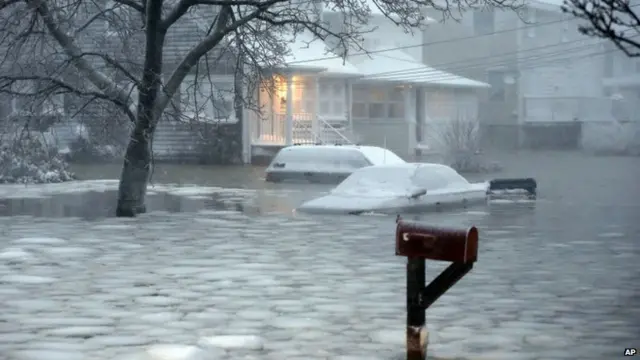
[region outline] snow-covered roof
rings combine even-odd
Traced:
[[[533,8],[538,8],[542,10],[560,12],[561,8],[564,3],[564,0],[528,0],[524,3]]]
[[[365,0],[365,2],[369,8],[372,16],[385,16],[384,14],[375,3],[373,0]],[[339,12],[331,8],[331,5],[327,6],[327,5],[326,1],[325,4],[322,11],[328,13]],[[425,21],[427,23],[429,23],[438,22],[434,19],[426,16]],[[395,20],[399,20],[398,16],[394,14],[393,13],[391,17]]]
[[[357,77],[363,76],[358,69],[347,61],[345,61],[334,53],[328,50],[326,44],[321,39],[315,39],[310,33],[302,33],[295,36],[295,40],[291,35],[290,44],[291,53],[285,57],[286,68],[301,70],[316,71],[331,75],[330,74]]]
[[[361,54],[350,56],[349,59],[364,75],[363,80],[397,82],[428,85],[450,86],[457,87],[489,87],[488,84],[470,79],[435,69],[418,61],[410,55],[399,49],[394,49],[376,48],[369,55]]]

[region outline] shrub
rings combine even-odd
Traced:
[[[459,172],[471,173],[490,172],[501,170],[501,166],[494,162],[488,162],[482,153],[480,146],[480,142],[479,125],[477,121],[464,119],[459,116],[450,120],[431,124],[426,128],[427,140],[427,144],[431,150],[435,151],[442,158],[442,162]]]
[[[58,152],[55,148],[47,146],[37,135],[25,132],[10,141],[4,138],[4,142],[0,149],[0,183],[20,183],[24,184],[39,183],[56,183],[74,180],[75,178],[74,174],[69,171],[68,164]]]

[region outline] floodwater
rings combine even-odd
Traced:
[[[57,254],[99,250],[95,238],[104,237],[105,246],[111,246],[108,260],[99,263],[116,271],[120,280],[100,280],[124,291],[126,275],[144,268],[165,270],[171,279],[182,276],[172,266],[187,266],[192,270],[190,293],[208,289],[216,294],[206,293],[198,301],[238,319],[224,326],[253,323],[267,342],[262,359],[325,359],[348,358],[389,359],[403,350],[402,335],[395,341],[388,340],[403,331],[403,263],[393,255],[393,216],[311,217],[291,213],[298,203],[328,190],[326,186],[267,184],[262,179],[263,167],[209,167],[157,165],[153,179],[155,184],[177,184],[227,188],[208,192],[151,190],[147,203],[150,213],[133,220],[108,219],[114,212],[115,194],[113,190],[71,193],[0,200],[1,235],[29,253],[29,246],[50,246],[63,243],[41,240],[44,235],[75,242],[79,250],[62,249]],[[461,226],[477,225],[481,233],[479,260],[472,272],[427,311],[431,350],[437,355],[489,359],[604,359],[622,356],[624,348],[640,346],[640,267],[636,264],[640,254],[640,157],[591,157],[576,153],[540,152],[503,154],[494,158],[506,168],[502,173],[470,177],[477,180],[498,177],[534,177],[538,180],[539,196],[535,203],[496,203],[466,211],[426,214],[419,219],[434,225]],[[82,179],[114,179],[119,173],[119,165],[78,166],[74,169]],[[211,281],[195,270],[206,263],[215,274],[213,265],[225,267],[231,279],[227,287],[216,277],[217,288],[195,282],[194,278]],[[29,315],[29,306],[22,304],[0,316],[0,333]],[[0,265],[0,302],[22,294],[7,288],[10,283],[21,283],[16,275],[3,275],[10,265]],[[236,296],[247,299],[252,294],[270,314],[245,316]],[[241,276],[255,276],[273,287],[237,288]],[[52,262],[36,266],[50,277],[68,276]],[[193,343],[193,331],[175,325],[171,336]],[[32,351],[31,343],[8,344],[0,334],[0,349]],[[249,246],[229,244],[226,236],[238,236],[239,226]],[[134,250],[150,238],[157,254]],[[158,311],[153,300],[140,309],[148,315]],[[428,278],[442,269],[442,264],[428,264]],[[90,266],[92,257],[78,258],[77,266]],[[272,273],[265,264],[279,260]],[[354,344],[362,344],[358,354],[353,354]],[[56,335],[56,343],[72,340]],[[242,267],[249,257],[256,265]],[[338,303],[317,303],[322,297]],[[107,342],[95,334],[94,343]],[[317,274],[309,284],[308,271]],[[53,292],[50,299],[59,299],[61,295]],[[39,236],[39,240],[20,238]],[[121,295],[114,289],[113,299]]]

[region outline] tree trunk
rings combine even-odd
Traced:
[[[144,68],[139,89],[139,94],[136,123],[131,136],[125,155],[124,163],[120,181],[116,217],[133,217],[146,211],[145,202],[146,189],[151,172],[151,163],[152,155],[151,142],[157,121],[154,115],[154,110],[161,87],[162,59],[162,52],[166,31],[160,27],[163,0],[146,0],[146,13],[145,32],[146,40]]]
[[[121,174],[119,187],[118,200],[116,212],[116,217],[133,217],[138,214],[146,212],[145,200],[146,190],[152,168],[151,159],[152,150],[151,145],[144,133],[134,131],[132,135],[125,154],[125,158]]]

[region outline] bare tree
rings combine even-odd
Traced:
[[[564,0],[563,11],[581,19],[585,20],[586,24],[579,26],[579,31],[586,35],[610,40],[622,51],[629,57],[640,57],[640,18],[637,12],[639,4],[632,0]]]
[[[381,11],[390,21],[410,32],[426,23],[422,8],[430,6],[446,15],[470,6],[517,7],[517,0],[472,0],[444,1],[422,0],[108,0],[0,0],[0,47],[6,55],[1,64],[0,92],[34,98],[51,96],[63,93],[72,94],[86,103],[97,102],[110,103],[123,118],[128,118],[132,128],[120,180],[117,216],[132,216],[145,211],[144,200],[152,164],[152,138],[158,122],[174,107],[183,80],[194,72],[208,75],[207,66],[231,63],[237,79],[235,86],[243,86],[244,92],[235,91],[235,108],[257,108],[252,96],[237,96],[248,93],[261,81],[266,71],[286,68],[285,59],[290,52],[289,45],[299,34],[306,33],[320,40],[331,38],[336,47],[333,52],[346,55],[354,51],[362,51],[363,34],[373,29],[367,25],[372,6]],[[175,65],[167,66],[167,37],[170,31],[190,21],[202,25],[199,40],[186,48]],[[342,14],[343,23],[336,27],[317,20],[320,4]],[[38,82],[39,86],[22,90],[26,82]],[[198,105],[191,102],[194,115],[199,114]]]

